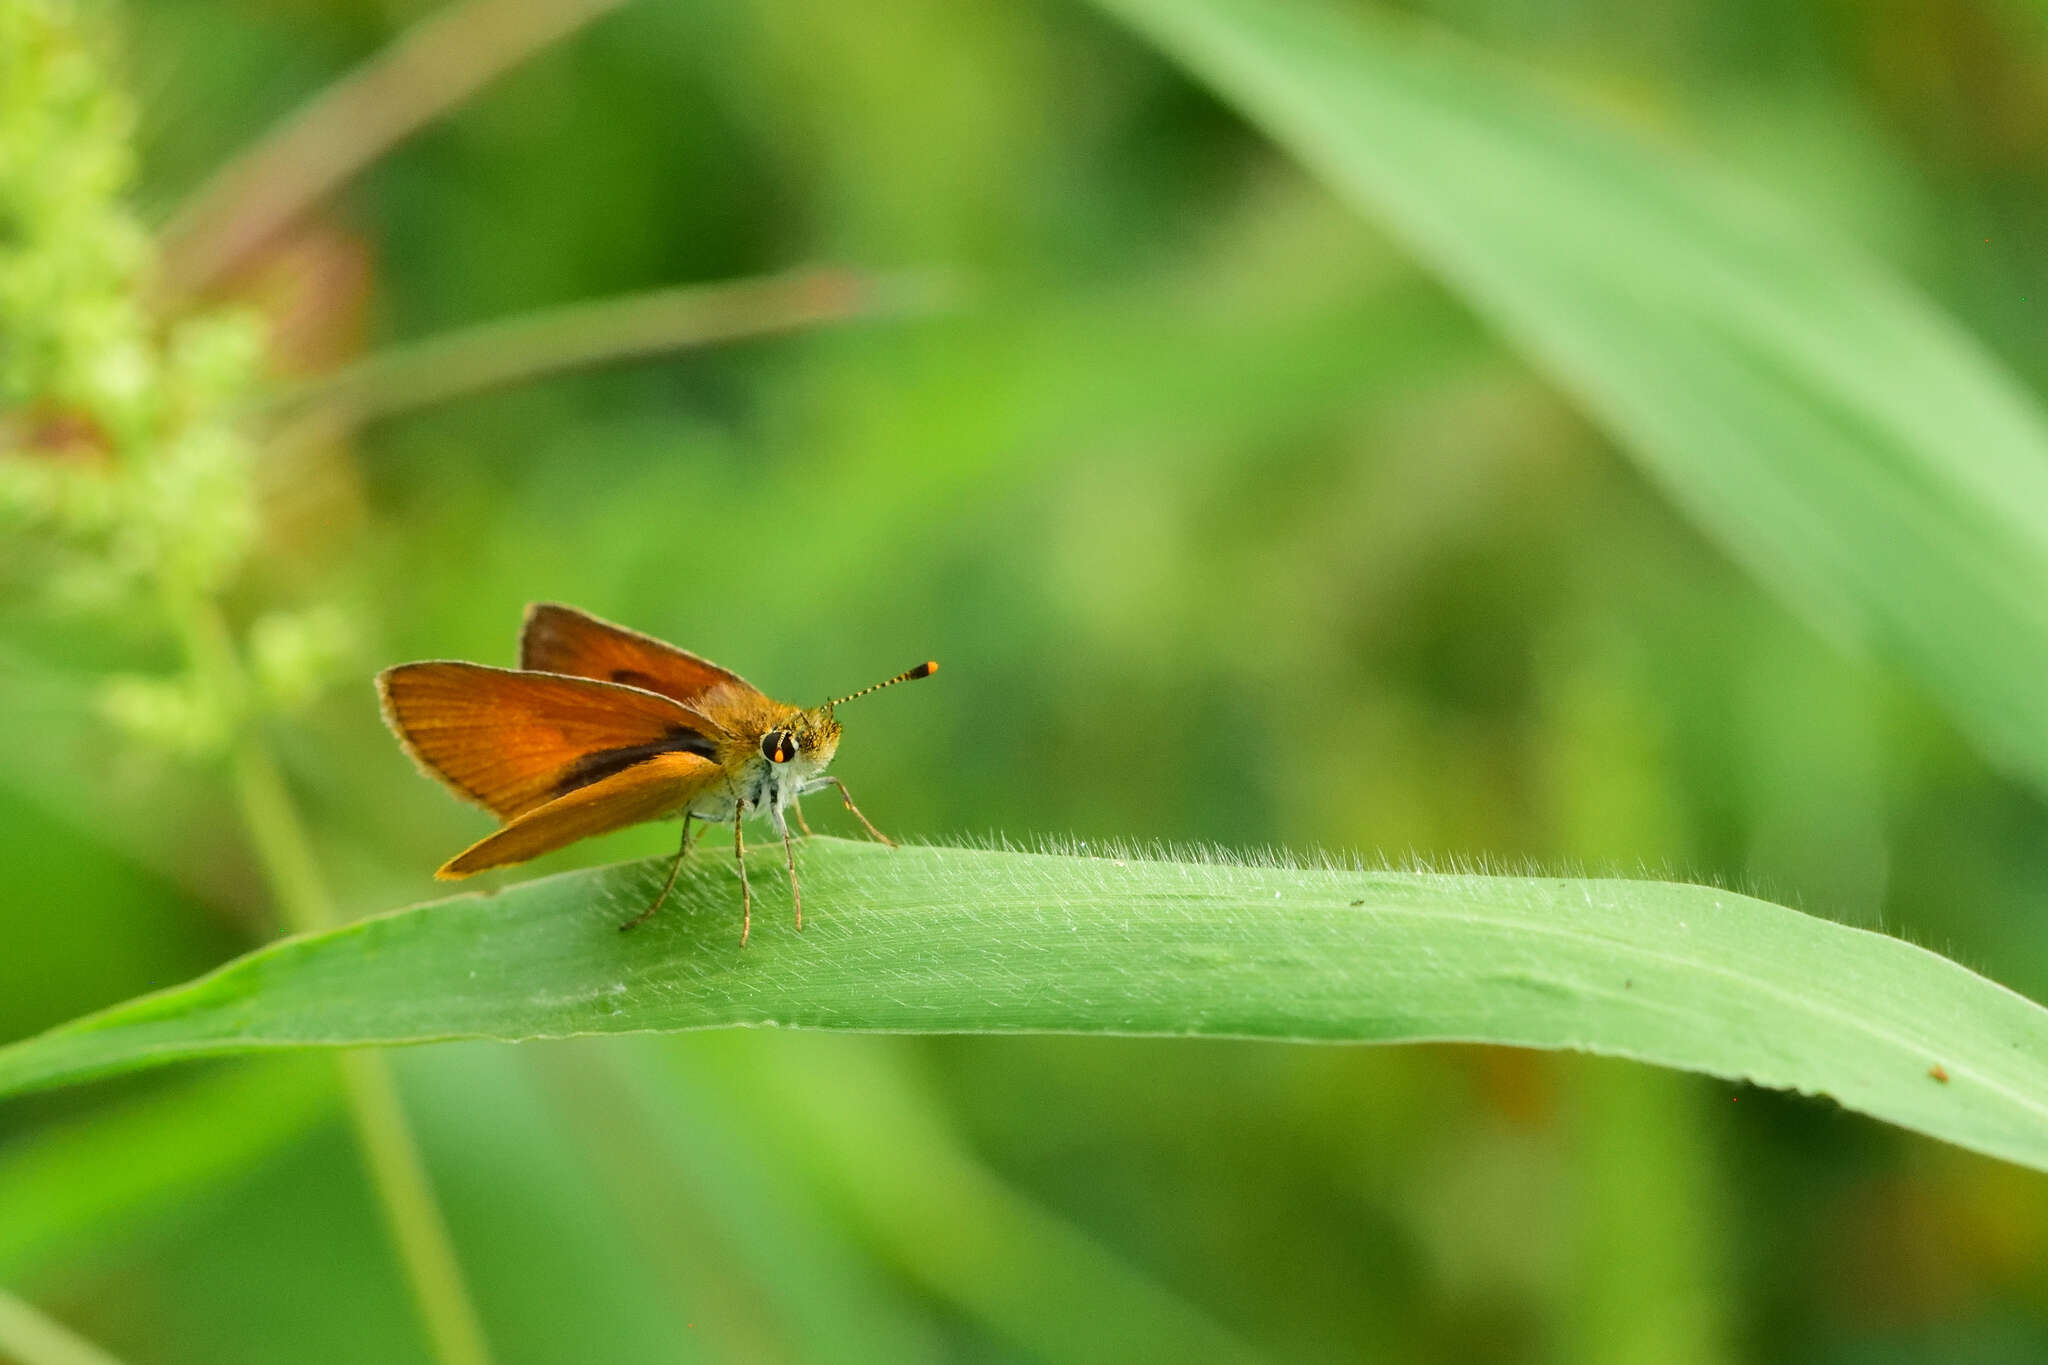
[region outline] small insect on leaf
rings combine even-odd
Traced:
[[[502,827],[444,863],[435,875],[450,879],[525,861],[589,837],[654,819],[682,817],[682,839],[663,888],[644,912],[620,928],[632,928],[654,915],[672,889],[696,821],[732,824],[743,907],[741,945],[750,933],[751,909],[742,825],[746,818],[765,817],[783,842],[797,929],[802,929],[801,894],[785,811],[794,809],[801,825],[800,797],[830,787],[875,839],[891,844],[857,809],[840,778],[824,775],[842,735],[834,707],[894,684],[931,675],[938,665],[929,661],[878,684],[808,709],[773,700],[729,670],[666,643],[560,604],[535,604],[525,615],[518,670],[448,660],[406,664],[387,669],[377,680],[385,720],[422,770],[500,818]]]
[[[1946,1084],[1950,1081],[1949,1073],[1938,1063],[1931,1066],[1928,1071],[1929,1077],[1939,1083]]]

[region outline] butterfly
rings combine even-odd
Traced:
[[[783,843],[798,929],[802,927],[801,896],[786,813],[792,810],[807,835],[798,798],[830,788],[876,840],[894,845],[858,810],[841,779],[825,773],[842,737],[834,707],[885,687],[933,674],[938,664],[928,661],[883,682],[808,709],[773,700],[737,675],[685,650],[562,604],[530,605],[522,629],[518,670],[457,661],[412,662],[387,669],[376,678],[385,721],[423,771],[499,817],[503,826],[447,861],[435,875],[448,880],[528,860],[585,838],[654,819],[682,816],[683,835],[660,892],[622,931],[643,923],[658,911],[673,888],[698,822],[731,823],[742,895],[742,947],[752,926],[743,826],[747,818],[765,816]]]

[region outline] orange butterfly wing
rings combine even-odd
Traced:
[[[422,769],[507,821],[660,756],[679,755],[717,771],[710,760],[724,731],[706,717],[670,698],[632,686],[548,673],[509,670],[462,662],[441,661],[399,665],[377,677],[386,721]]]
[[[678,812],[721,773],[709,759],[676,751],[651,757],[533,808],[448,861],[435,875],[442,879],[457,879],[491,868],[522,862],[591,836]]]
[[[667,696],[687,705],[712,688],[727,684],[757,695],[759,691],[731,672],[669,644],[561,604],[541,603],[529,606],[521,636],[521,668],[626,684]]]

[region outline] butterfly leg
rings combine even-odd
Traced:
[[[791,808],[795,813],[797,822],[804,837],[809,838],[814,836],[802,811],[799,801],[792,799]]]
[[[633,929],[652,917],[661,907],[672,889],[692,842],[692,816],[685,812],[680,843],[660,892],[650,905],[634,918],[618,926],[621,932]]]
[[[803,926],[800,888],[794,861],[790,830],[780,809],[772,804],[769,808],[774,823],[782,839],[795,912],[795,927],[800,932]]]
[[[736,863],[742,891],[743,905],[743,923],[740,944],[742,948],[746,945],[750,931],[751,915],[751,895],[746,871],[743,832],[743,810],[736,808],[734,812],[735,848]]]
[[[818,791],[829,786],[837,787],[847,810],[855,816],[876,840],[890,847],[896,847],[895,842],[876,828],[855,805],[843,782],[837,777],[828,775],[815,778],[800,789],[800,793]]]

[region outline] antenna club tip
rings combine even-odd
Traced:
[[[910,671],[909,677],[915,679],[927,677],[937,672],[939,667],[936,661],[929,660]]]

